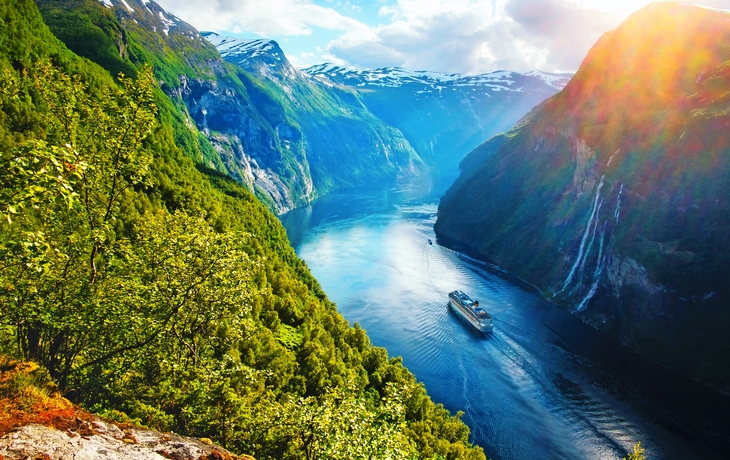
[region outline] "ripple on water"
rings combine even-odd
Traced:
[[[471,440],[483,446],[489,457],[508,459],[621,459],[636,441],[641,440],[655,458],[702,458],[699,448],[673,435],[665,426],[701,425],[704,421],[675,413],[671,407],[650,407],[645,389],[627,384],[610,371],[591,361],[591,354],[582,354],[582,339],[593,340],[595,335],[569,314],[509,281],[498,267],[438,245],[433,230],[437,201],[417,201],[417,189],[397,190],[347,198],[344,206],[331,199],[312,206],[305,216],[310,226],[299,240],[297,250],[348,321],[361,323],[376,346],[385,346],[391,356],[402,356],[407,367],[425,384],[431,397],[453,411],[464,410],[464,419],[471,428]],[[448,292],[458,288],[478,300],[494,318],[495,329],[490,335],[477,332],[448,307]]]

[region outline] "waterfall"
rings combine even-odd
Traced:
[[[613,158],[619,151],[619,149],[617,149],[611,156],[608,161],[606,166],[609,167]]]
[[[600,191],[604,183],[604,179],[605,175],[602,175],[599,183],[597,187],[596,195],[591,213],[583,236],[579,248],[578,256],[569,273],[560,291],[553,295],[553,297],[564,291],[571,282],[576,270],[583,259],[584,248],[596,213],[600,196]]]
[[[615,208],[614,216],[617,224],[619,216],[620,213],[621,197],[623,189],[623,184],[622,182],[618,196],[617,201],[616,210]]]
[[[573,289],[569,294],[570,295],[579,287],[581,282],[583,278],[583,273],[586,263],[586,261],[589,256],[590,255],[595,238],[597,230],[597,226],[599,225],[599,220],[600,219],[596,218],[593,223],[593,228],[591,238],[585,251],[583,257],[578,266],[578,281],[576,285]],[[600,217],[600,210],[605,199],[601,198],[596,211],[596,215]]]
[[[585,297],[576,308],[575,311],[581,311],[585,309],[589,300],[595,295],[605,263],[604,244],[605,233],[608,221],[607,219],[604,223],[600,238],[599,254],[593,276],[593,282],[590,289]]]
[[[485,129],[481,122],[480,118],[479,118],[474,110],[470,101],[469,102],[469,97],[465,92],[461,91],[461,92],[464,96],[464,99],[469,107],[471,112],[476,120],[478,125],[482,132],[482,137],[486,137],[485,133]]]
[[[585,309],[589,301],[595,294],[610,251],[611,244],[604,254],[604,239],[608,221],[606,220],[603,227],[600,238],[599,254],[593,276],[593,282],[588,292],[582,301],[578,305],[574,311],[581,311]],[[614,212],[615,220],[617,224],[620,213],[621,198],[624,184],[621,185],[617,198],[616,208]]]

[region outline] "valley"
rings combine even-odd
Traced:
[[[234,458],[283,459],[620,459],[725,458],[730,447],[730,340],[730,290],[726,281],[730,260],[730,11],[676,2],[650,3],[604,30],[577,67],[578,36],[548,41],[561,0],[543,10],[484,2],[415,8],[407,2],[378,5],[285,1],[256,20],[263,26],[246,39],[243,25],[262,3],[231,4],[140,0],[0,0],[0,459],[49,455],[54,443],[32,453],[15,440],[39,423],[63,439],[114,432],[113,449],[138,448],[129,426],[153,430],[150,458],[168,457],[166,431],[185,436],[186,449]],[[449,308],[447,293],[459,289],[478,299],[494,320],[492,333],[476,333]],[[284,53],[323,31],[337,37],[315,52]],[[458,33],[424,49],[431,27],[453,23]],[[423,48],[441,71],[412,70]],[[293,36],[262,33],[271,26],[303,25]],[[200,17],[176,15],[200,6]]]
[[[296,251],[302,257],[348,321],[362,325],[374,343],[401,357],[434,398],[453,411],[464,411],[463,419],[472,429],[470,440],[483,447],[488,458],[621,459],[638,439],[653,459],[722,459],[730,446],[730,427],[725,416],[730,409],[729,397],[641,357],[555,304],[540,298],[529,285],[517,283],[501,268],[444,245],[433,232],[439,200],[454,178],[437,176],[382,183],[334,193],[280,217]],[[449,308],[447,294],[456,288],[465,291],[493,316],[493,333],[478,333]]]

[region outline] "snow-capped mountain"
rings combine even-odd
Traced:
[[[299,70],[292,66],[277,43],[273,40],[230,38],[211,32],[202,32],[206,39],[215,45],[221,55],[226,61],[273,83],[292,104],[301,108],[309,107],[307,117],[325,107],[336,106],[335,112],[360,113],[363,109],[403,133],[418,155],[426,164],[439,169],[454,169],[466,153],[491,136],[509,128],[534,106],[562,89],[570,81],[570,76],[537,72],[522,73],[501,71],[478,75],[465,75],[423,71],[412,71],[396,67],[369,69],[341,66],[326,63]]]
[[[276,41],[267,39],[249,39],[235,38],[222,36],[214,32],[202,31],[201,34],[217,48],[224,59],[234,56],[244,59],[263,58],[280,62],[286,60],[283,52]]]
[[[507,71],[498,71],[490,73],[477,75],[466,75],[424,71],[412,71],[397,67],[387,67],[371,70],[325,63],[302,69],[305,73],[326,82],[343,85],[368,88],[377,87],[388,87],[395,88],[407,85],[419,85],[423,86],[422,92],[440,91],[444,89],[465,88],[472,88],[477,91],[512,91],[519,92],[524,91],[525,85],[533,84],[539,80],[559,91],[570,81],[570,75],[556,74],[534,71],[525,74]]]
[[[321,64],[306,68],[301,71],[326,85],[356,91],[363,102],[374,114],[401,130],[424,160],[446,170],[454,169],[466,153],[490,137],[511,127],[533,107],[562,89],[570,80],[571,75],[535,71],[524,73],[501,71],[477,75],[465,75],[424,71],[413,71],[395,67],[386,67],[373,70],[327,64]]]
[[[161,32],[168,36],[173,29],[177,32],[184,35],[188,38],[200,41],[201,39],[200,34],[193,28],[179,18],[164,10],[156,3],[150,0],[130,0],[129,2],[125,0],[99,0],[106,8],[113,9],[123,17],[130,19],[138,24],[142,23],[151,28],[153,32]]]
[[[466,153],[494,134],[509,128],[533,107],[554,94],[567,82],[568,77],[534,72],[527,74],[505,71],[473,76],[389,68],[370,70],[341,67],[326,64],[298,71],[288,60],[282,49],[274,40],[230,38],[211,32],[201,33],[151,0],[99,0],[86,6],[111,11],[118,22],[108,50],[119,50],[120,56],[107,56],[103,62],[111,72],[130,74],[130,60],[153,62],[164,91],[188,112],[180,116],[206,136],[212,147],[201,148],[209,157],[204,161],[247,183],[272,203],[280,213],[333,190],[391,177],[419,174],[430,168],[454,170]],[[74,44],[89,42],[70,37]]]
[[[216,47],[223,59],[246,70],[275,79],[285,76],[291,78],[295,78],[302,75],[290,63],[276,41],[268,39],[253,39],[237,38],[222,36],[214,32],[204,31],[200,34]]]
[[[400,176],[409,176],[428,170],[401,132],[376,117],[350,93],[318,83],[294,68],[276,43],[268,40],[227,39],[209,32],[206,38],[196,29],[163,9],[152,0],[91,0],[66,7],[67,0],[44,0],[47,10],[56,15],[55,27],[74,51],[102,65],[113,74],[134,75],[136,64],[144,62],[152,64],[162,90],[170,100],[164,106],[178,122],[177,139],[197,147],[196,161],[243,182],[276,212],[284,212],[331,191]],[[86,29],[67,25],[74,20],[64,13],[90,21],[100,17],[104,19],[104,30],[110,35],[103,40]],[[211,42],[221,46],[221,54]]]

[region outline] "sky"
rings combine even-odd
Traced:
[[[524,71],[575,72],[589,49],[604,32],[614,29],[631,13],[646,5],[650,1],[604,0],[156,0],[163,8],[202,31],[214,31],[224,35],[245,38],[268,38],[276,40],[291,62],[299,68],[326,62],[365,68],[396,66],[412,70],[425,70],[472,75],[500,70]],[[703,0],[703,5],[730,10],[730,0]]]

